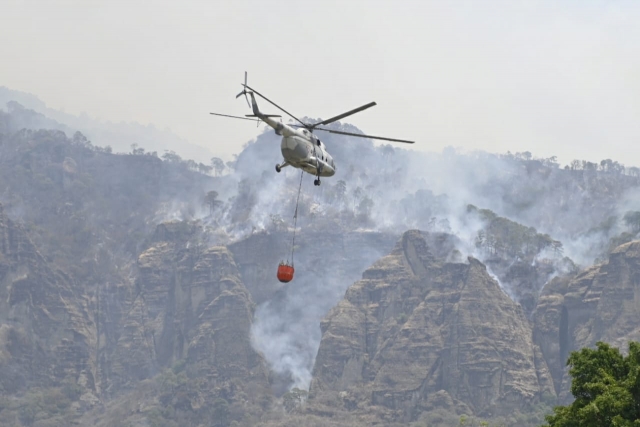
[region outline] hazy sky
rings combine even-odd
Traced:
[[[565,162],[577,157],[596,161],[607,157],[640,166],[640,1],[462,1],[290,0],[124,1],[0,0],[0,85],[36,94],[50,107],[76,114],[84,112],[104,120],[153,123],[226,157],[260,132],[253,123],[209,116],[210,111],[240,115],[251,114],[243,99],[234,100],[246,69],[251,85],[296,115],[327,118],[373,100],[379,105],[347,120],[367,133],[417,140],[416,149],[439,151],[446,145],[499,152],[528,150],[539,156],[556,155]],[[262,101],[261,108],[270,114],[277,112]]]

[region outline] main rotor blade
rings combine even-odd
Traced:
[[[270,100],[266,97],[258,92],[254,89],[246,85],[244,85],[245,88],[250,90],[274,106],[282,111],[301,124],[306,128],[308,125],[301,121],[301,120],[294,116],[290,113]]]
[[[334,130],[322,128],[315,128],[315,130],[320,130],[332,133],[337,134],[352,136],[373,139],[404,143],[413,144],[414,141],[405,140],[392,138],[381,137],[361,134],[354,133]]]
[[[377,105],[375,101],[349,111],[329,119],[311,125],[312,129],[313,128],[319,125],[324,125],[332,123],[343,118],[359,112],[374,106]]]
[[[260,120],[237,116],[229,115],[217,113],[209,113],[212,115],[220,116],[225,117],[238,119],[247,120],[255,122],[260,122]]]

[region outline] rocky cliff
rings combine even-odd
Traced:
[[[146,249],[138,256],[136,277],[129,293],[130,299],[125,298],[125,309],[119,311],[121,316],[116,324],[120,327],[105,333],[114,336],[103,341],[114,341],[114,346],[105,346],[103,353],[106,391],[113,389],[121,394],[123,389],[135,387],[139,381],[150,378],[176,363],[185,364],[188,377],[199,380],[198,391],[189,395],[190,407],[200,408],[220,397],[228,401],[243,399],[255,402],[261,390],[269,394],[268,371],[264,360],[251,346],[250,335],[254,306],[250,295],[240,279],[240,274],[232,255],[225,247],[208,247],[198,240],[202,231],[194,223],[174,221],[160,224]],[[103,311],[105,318],[110,313]]]
[[[242,282],[232,254],[224,247],[208,247],[200,242],[201,232],[197,224],[177,221],[160,224],[138,257],[128,280],[116,281],[112,278],[86,294],[80,292],[83,288],[64,273],[49,266],[30,241],[23,227],[8,219],[0,206],[0,422],[28,425],[60,416],[67,420],[94,407],[99,409],[138,389],[148,378],[165,378],[152,395],[135,403],[152,409],[158,405],[190,409],[187,414],[177,415],[190,420],[210,420],[212,403],[221,398],[224,404],[257,406],[267,404],[271,395],[266,362],[249,342],[255,304]],[[109,412],[104,420],[88,417],[88,424],[122,422]],[[167,369],[171,367],[181,377],[166,380]],[[6,396],[22,397],[16,404],[3,403]],[[65,385],[66,397],[53,391]],[[42,403],[52,399],[61,402],[50,407]],[[144,420],[149,414],[143,411],[136,416]],[[44,390],[43,394],[34,394],[29,390]]]
[[[17,396],[35,387],[58,387],[62,385],[79,385],[77,409],[87,409],[97,401],[96,393],[97,360],[95,356],[96,330],[89,312],[90,300],[78,291],[78,285],[63,272],[49,265],[28,237],[24,227],[9,219],[0,204],[0,390],[3,395]]]
[[[479,261],[469,257],[467,264],[447,262],[440,256],[444,252],[434,244],[432,249],[419,231],[406,232],[393,251],[364,272],[362,279],[349,288],[343,300],[326,316],[321,325],[323,335],[313,373],[310,398],[320,403],[338,396],[347,410],[368,411],[370,406],[377,407],[383,420],[408,422],[417,419],[422,412],[439,407],[458,413],[470,413],[488,417],[528,410],[546,395],[554,395],[551,376],[538,348],[532,341],[532,329],[521,308],[508,297]]]
[[[534,340],[541,348],[554,379],[555,389],[564,402],[571,399],[569,392],[570,385],[565,364],[570,352],[585,347],[593,347],[597,341],[604,341],[626,351],[628,340],[640,341],[640,241],[634,241],[620,246],[613,250],[605,263],[588,268],[573,278],[556,279],[546,286],[541,295],[534,314]]]

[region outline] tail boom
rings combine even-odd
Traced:
[[[259,109],[253,92],[247,92],[251,98],[251,104],[253,112],[253,115],[248,115],[248,117],[256,117],[264,122],[274,129],[278,135],[290,136],[296,134],[296,130],[295,129],[284,124],[280,121],[275,120],[274,118],[280,118],[280,115],[273,115],[263,114]]]

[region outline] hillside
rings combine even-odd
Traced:
[[[66,124],[59,126],[33,110],[15,108],[0,115],[0,424],[9,426],[98,425],[457,425],[461,416],[509,425],[535,425],[555,402],[567,400],[568,383],[563,361],[569,351],[603,340],[622,347],[630,339],[638,339],[636,291],[640,268],[637,259],[640,178],[636,169],[608,160],[596,164],[576,162],[563,168],[552,159],[536,159],[528,153],[500,155],[484,153],[422,153],[331,135],[323,140],[338,160],[338,174],[318,188],[303,180],[295,251],[296,279],[286,286],[275,279],[276,263],[290,256],[294,202],[300,176],[296,170],[272,171],[279,157],[277,136],[267,131],[245,147],[225,175],[169,152],[161,155],[138,148],[125,155],[98,145]],[[336,128],[358,132],[352,125],[333,123]]]
[[[133,122],[121,122],[115,123],[88,116],[86,113],[75,115],[51,108],[35,95],[0,86],[0,109],[12,110],[20,128],[47,129],[61,130],[70,135],[77,131],[86,135],[97,145],[104,147],[110,146],[115,152],[125,153],[130,151],[132,143],[142,147],[148,151],[162,154],[166,151],[174,151],[186,159],[208,159],[212,157],[212,153],[200,146],[191,143],[179,137],[168,129],[160,129],[153,125],[145,125]],[[14,114],[21,111],[23,114]]]

